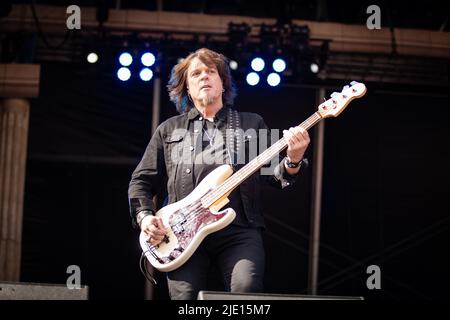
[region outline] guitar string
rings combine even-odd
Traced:
[[[211,198],[204,201],[207,203],[211,202],[216,198],[220,198],[220,195],[225,193],[231,190],[227,189],[233,189],[238,181],[242,179],[241,177],[247,174],[251,175],[254,168],[252,168],[253,164],[252,165],[244,167],[241,175],[242,176],[238,175],[242,172],[239,172],[228,179],[221,185],[215,190],[215,194],[211,194]],[[277,153],[282,151],[276,149],[284,149],[285,140],[281,139],[276,143],[270,148],[265,151],[265,152],[275,146],[272,151],[272,152],[267,153],[266,157],[267,159],[260,158],[259,161],[255,161],[257,164],[264,163],[273,158]],[[304,127],[305,129],[309,127],[322,118],[316,113],[309,118],[303,122],[300,126]],[[276,145],[281,142],[282,146],[277,146]],[[247,164],[251,164],[253,159],[252,161]],[[258,156],[254,160],[259,158]],[[255,171],[260,168],[256,168]]]
[[[272,149],[262,158],[257,157],[249,163],[255,162],[258,166],[253,167],[253,165],[246,166],[240,170],[241,176],[239,174],[234,175],[232,179],[228,179],[221,185],[216,189],[210,191],[202,197],[201,197],[199,202],[204,206],[201,207],[208,210],[209,205],[203,205],[204,203],[208,203],[212,201],[217,193],[222,194],[229,191],[228,188],[233,187],[234,183],[234,180],[242,180],[241,175],[242,176],[251,175],[255,171],[259,169],[259,164],[264,163],[269,160],[273,158],[276,154],[280,152],[278,149],[284,149],[286,142],[284,139],[280,139],[270,148],[265,151]],[[321,119],[321,117],[315,113],[309,118],[303,122],[300,126],[306,128]],[[201,212],[197,211],[191,211],[185,216],[187,224],[191,222],[195,219],[197,214]],[[267,157],[267,160],[263,159]]]
[[[228,192],[227,188],[231,187],[234,183],[231,183],[231,178],[215,190],[211,190],[199,199],[198,203],[202,204],[203,206],[195,210],[190,211],[189,213],[185,215],[185,223],[189,224],[197,218],[198,214],[200,214],[206,209],[210,206],[205,206],[203,205],[205,202],[208,203],[214,199],[214,195],[221,189],[225,189],[225,192]],[[279,152],[278,148],[284,148],[286,143],[282,138],[273,145],[274,148],[264,157],[269,160],[275,156]],[[245,176],[247,174],[251,175],[253,171],[259,170],[259,166],[254,167],[252,165],[245,168],[241,168],[244,170],[240,170],[242,176]],[[301,126],[312,124],[318,120],[316,113],[302,123]],[[266,163],[261,159],[258,161],[254,161],[257,163]],[[315,116],[316,116],[316,119],[309,119]],[[234,177],[235,181],[238,178],[236,178],[239,174]],[[276,146],[277,144],[281,144],[281,146]]]
[[[200,214],[206,210],[210,211],[208,206],[203,206],[203,203],[208,203],[214,199],[216,194],[218,193],[219,189],[224,189],[226,190],[219,193],[223,193],[228,192],[227,188],[231,187],[235,183],[231,183],[232,179],[228,179],[215,190],[211,190],[190,205],[190,212],[184,215],[184,224],[190,224],[195,221],[199,214]],[[273,158],[276,154],[280,152],[279,148],[284,149],[286,142],[284,139],[279,139],[273,146],[272,144],[273,149],[266,154],[265,157],[260,158],[258,157],[254,159],[257,164],[264,163],[269,160]],[[306,129],[317,122],[322,118],[317,112],[299,125]],[[253,171],[259,170],[259,166],[254,167],[251,165],[246,168],[241,168],[244,170],[240,170],[242,177],[248,174],[251,175]],[[214,138],[216,133],[217,127],[215,127],[214,133],[211,138],[204,128],[203,129],[207,136],[211,144]],[[149,247],[151,250],[153,256],[157,259],[156,250],[155,246],[151,245]],[[232,178],[239,180],[241,180],[236,177],[240,175],[238,174]],[[263,161],[263,158],[268,158],[267,160]],[[281,144],[281,147],[276,145]],[[251,164],[253,160],[252,161],[247,164]],[[270,148],[265,151],[272,149]],[[170,226],[173,228],[173,225]],[[191,209],[195,208],[195,210]]]

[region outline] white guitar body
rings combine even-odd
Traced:
[[[174,270],[186,262],[196,250],[204,238],[209,234],[224,228],[232,222],[236,215],[235,211],[230,208],[220,211],[219,210],[229,201],[226,195],[207,208],[202,208],[201,198],[224,182],[233,172],[232,168],[228,165],[222,165],[214,170],[206,176],[194,190],[186,197],[179,201],[164,207],[154,214],[161,218],[167,231],[166,239],[156,246],[152,246],[148,241],[148,237],[145,233],[141,232],[140,237],[140,245],[150,263],[159,270],[166,272]],[[199,214],[192,214],[194,210]]]

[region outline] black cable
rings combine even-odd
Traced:
[[[38,34],[41,38],[48,49],[58,49],[64,45],[68,39],[70,35],[70,30],[67,30],[65,34],[64,38],[61,43],[55,46],[50,45],[50,44],[47,39],[41,28],[39,20],[37,16],[35,5],[35,0],[31,0],[30,4],[32,13],[34,18]]]
[[[145,253],[143,251],[140,258],[140,264],[139,262],[141,272],[147,280],[155,285],[157,285],[157,283],[153,276],[149,273],[147,269],[145,257]]]

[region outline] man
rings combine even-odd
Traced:
[[[191,54],[173,68],[168,87],[170,97],[181,114],[167,120],[160,125],[152,137],[141,161],[133,173],[129,188],[130,209],[133,220],[148,236],[152,245],[157,245],[162,241],[167,230],[161,219],[152,215],[156,210],[151,198],[158,192],[164,177],[168,177],[167,186],[169,204],[183,199],[196,187],[205,176],[217,167],[225,163],[232,164],[237,170],[244,164],[234,161],[234,148],[231,153],[230,141],[235,141],[239,149],[244,151],[245,162],[249,161],[247,141],[243,139],[228,139],[226,136],[231,124],[244,131],[253,129],[260,133],[268,129],[262,118],[258,114],[230,111],[235,95],[235,91],[227,61],[224,56],[208,49],[202,48]],[[261,232],[265,225],[261,213],[260,182],[264,180],[277,187],[282,188],[293,183],[300,170],[304,153],[310,141],[307,131],[299,127],[295,127],[283,132],[283,136],[287,143],[287,157],[282,160],[270,176],[264,176],[258,172],[252,175],[230,194],[228,206],[236,211],[236,219],[225,228],[207,236],[187,262],[177,269],[167,274],[169,292],[171,299],[196,299],[198,291],[206,289],[207,273],[211,264],[216,263],[222,274],[226,290],[233,292],[262,292],[265,258]]]

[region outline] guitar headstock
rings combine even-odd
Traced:
[[[319,105],[318,112],[322,118],[333,117],[337,117],[346,107],[353,99],[359,98],[363,96],[366,92],[366,87],[363,83],[359,83],[353,80],[349,86],[345,86],[340,93],[336,92],[331,94],[331,98]]]

